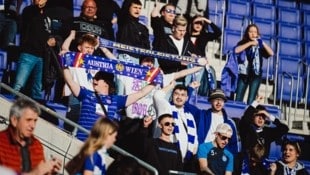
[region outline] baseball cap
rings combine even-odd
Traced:
[[[220,98],[223,99],[226,103],[227,99],[226,97],[225,94],[222,89],[216,89],[212,91],[208,99],[208,101],[210,101],[217,98]]]
[[[215,133],[225,134],[225,136],[231,137],[233,133],[231,126],[225,123],[222,123],[217,125]]]

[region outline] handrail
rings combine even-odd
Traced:
[[[291,122],[290,124],[291,118],[290,116],[292,103],[293,93],[294,79],[293,75],[290,74],[286,72],[282,72],[281,82],[281,86],[280,101],[280,106],[282,106],[283,91],[284,85],[284,76],[287,76],[291,78],[290,97],[289,107],[288,118],[288,125],[290,129],[291,127]]]
[[[307,68],[307,65],[305,61],[301,60],[299,60],[298,63],[298,69],[297,80],[295,100],[295,104],[294,117],[294,121],[296,118],[297,109],[298,101],[299,91],[298,88],[299,90],[301,71],[303,68],[303,66],[306,66]]]
[[[223,54],[223,50],[224,36],[223,38],[224,32],[224,24],[226,12],[226,6],[225,8],[226,4],[226,1],[223,1],[222,6],[221,5],[223,15],[222,16],[222,25],[221,27],[222,35],[220,43],[220,56],[219,61],[221,65],[221,63]]]
[[[0,85],[0,89],[3,88],[8,91],[12,94],[16,96],[24,98],[33,102],[37,104],[40,108],[40,109],[49,114],[52,115],[52,116],[62,120],[70,125],[71,125],[85,133],[89,134],[89,130],[88,130],[72,121],[64,117],[58,115],[57,113],[45,106],[40,104],[34,100],[27,96],[19,92],[14,90],[9,86],[1,82]],[[158,175],[158,171],[154,167],[133,155],[127,152],[119,147],[115,145],[114,145],[110,148],[113,150],[123,155],[132,157],[133,158],[138,161],[139,164],[143,166],[147,169],[154,173],[154,175]]]
[[[304,114],[304,116],[303,121],[306,122],[306,112],[308,103],[309,91],[310,91],[309,89],[310,83],[309,85],[310,81],[310,64],[309,64],[306,69],[307,69],[306,78],[306,86],[305,99]]]

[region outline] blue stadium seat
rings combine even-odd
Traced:
[[[303,81],[298,81],[298,77],[291,75],[287,73],[283,72],[283,73],[278,74],[278,84],[276,88],[277,88],[277,100],[283,101],[286,102],[290,102],[290,101],[294,102],[297,96],[297,101],[300,101],[303,95],[304,83]],[[300,78],[302,78],[303,77],[299,77]],[[299,84],[296,83],[299,82]],[[298,93],[298,97],[297,94],[297,92]]]
[[[217,13],[220,12],[222,13],[223,12],[224,4],[224,0],[208,0],[208,6],[209,12]]]
[[[259,19],[257,18],[253,18],[252,21],[252,23],[257,25],[259,29],[261,36],[273,37],[276,36],[275,29],[275,21],[271,21]]]
[[[275,20],[276,18],[276,12],[275,7],[274,5],[258,4],[253,4],[253,18],[259,18],[267,20]]]
[[[209,12],[209,19],[220,28],[221,28],[221,27],[223,23],[223,13],[219,13]]]
[[[7,69],[7,52],[3,51],[0,50],[0,71]]]
[[[300,74],[300,76],[302,76],[304,75],[304,68],[302,62],[302,60],[296,60],[290,57],[282,56],[280,54],[279,59],[279,73],[285,72],[295,76],[299,75],[298,74],[298,70]]]
[[[250,4],[249,2],[241,1],[227,1],[228,3],[228,10],[227,12],[231,14],[239,15],[248,17],[249,16],[250,16],[251,11]]]
[[[233,49],[241,39],[241,33],[239,32],[227,30],[225,30],[223,37],[224,37],[223,52],[223,53],[227,53],[228,51]]]
[[[303,34],[303,38],[305,42],[310,42],[310,26],[306,26],[305,28],[304,26]]]
[[[297,3],[296,1],[288,0],[276,0],[275,2],[276,6],[280,7],[291,8],[296,9],[297,7]]]
[[[269,5],[269,4],[272,5],[273,4],[273,0],[252,0],[252,1],[254,4],[259,3]]]
[[[231,30],[238,31],[243,33],[243,32],[247,26],[248,24],[248,19],[246,17],[238,15],[227,14],[226,17],[226,22],[225,29],[227,30]]]
[[[262,72],[262,78],[264,79],[273,80],[274,72],[274,58],[270,58],[266,59],[263,59]]]
[[[302,37],[301,32],[302,31],[300,26],[299,25],[295,25],[286,23],[279,22],[278,25],[278,37],[284,38],[288,39],[301,40]]]
[[[225,109],[227,113],[227,115],[231,118],[240,118],[243,114],[247,106],[247,104],[240,102],[228,100],[229,101],[225,102]],[[192,95],[190,101],[190,103],[197,106],[198,108],[203,109],[207,109],[211,108],[211,105],[209,101],[208,103],[208,98],[200,96],[196,96]]]
[[[274,76],[274,72],[275,68],[274,70],[275,64],[274,57],[269,57],[271,58],[263,59],[262,72],[262,78],[264,79],[273,80]],[[271,47],[271,48],[275,53],[275,45],[276,47],[275,40],[273,38],[269,38],[263,35],[264,37],[262,38],[263,42],[264,42]]]
[[[278,20],[279,22],[283,22],[295,24],[300,24],[301,20],[301,18],[300,11],[297,9],[295,9],[281,8],[279,6],[278,11]]]
[[[301,2],[300,3],[300,9],[306,11],[310,11],[310,4],[309,3]]]
[[[310,25],[310,11],[305,11],[301,14],[303,14],[303,25],[309,27]]]
[[[295,60],[299,60],[302,56],[302,43],[301,41],[293,40],[288,40],[281,38],[279,38],[278,41],[278,51],[279,55],[289,56],[295,58]]]
[[[304,46],[305,54],[305,60],[309,66],[310,64],[310,42],[305,42]]]

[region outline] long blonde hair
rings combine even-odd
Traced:
[[[117,131],[119,127],[117,123],[109,119],[104,117],[100,117],[96,122],[92,128],[90,133],[88,137],[80,151],[81,154],[85,156],[88,156],[92,154],[104,146],[106,140],[108,136],[116,132],[118,132]]]

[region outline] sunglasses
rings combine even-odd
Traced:
[[[165,121],[164,126],[170,126],[174,127],[176,124],[173,122],[169,123],[171,122],[166,122]]]
[[[171,9],[166,9],[165,12],[168,13],[172,14],[176,14],[176,11]]]
[[[222,140],[226,140],[230,141],[231,138],[229,137],[224,136],[220,134],[219,133],[219,138]]]
[[[193,23],[199,25],[197,24],[201,25],[204,25],[204,22],[202,21],[196,21]]]

